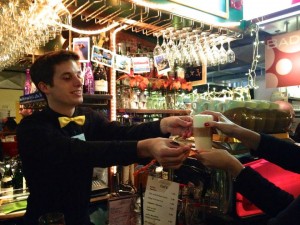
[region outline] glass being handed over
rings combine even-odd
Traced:
[[[209,127],[205,127],[204,125],[206,122],[213,121],[213,116],[209,115],[206,115],[200,114],[198,115],[194,115],[193,118],[193,133],[195,144],[196,149],[199,150],[208,150],[212,149],[212,137],[211,128]]]

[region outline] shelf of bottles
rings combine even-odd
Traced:
[[[83,101],[82,106],[94,107],[94,108],[103,106],[108,107],[109,102],[112,98],[112,96],[108,94],[108,88],[106,72],[105,68],[98,65],[93,65],[89,62],[82,65],[83,69],[84,80],[83,91],[84,92],[83,97]],[[47,104],[47,103],[42,94],[37,90],[32,82],[31,83],[30,70],[26,68],[26,78],[24,88],[24,95],[20,97],[20,105],[21,109],[30,109],[34,110],[44,108]]]
[[[136,114],[157,114],[174,115],[186,115],[190,114],[190,110],[180,110],[164,109],[158,110],[160,109],[155,110],[157,109],[117,109],[118,114],[119,113]]]
[[[130,125],[132,124],[136,124],[144,122],[148,122],[158,120],[162,118],[167,116],[178,115],[188,115],[190,114],[190,110],[162,110],[142,109],[117,109],[117,120],[123,124]]]
[[[109,102],[112,98],[112,96],[107,94],[83,94],[83,101],[82,106],[98,107],[103,106],[108,106]]]
[[[0,215],[2,214],[6,215],[14,211],[25,210],[26,206],[26,200],[29,194],[23,174],[22,167],[22,163],[18,155],[17,156],[11,157],[5,156],[3,161],[0,166],[1,172],[1,178],[0,201]],[[18,204],[14,203],[18,202]]]
[[[134,124],[136,123],[153,121],[167,116],[178,115],[190,115],[191,111],[192,94],[191,91],[173,88],[163,88],[153,89],[156,82],[164,81],[160,79],[151,78],[147,83],[147,87],[141,85],[140,81],[139,86],[135,85],[132,81],[133,77],[126,77],[125,79],[119,80],[117,84],[117,120],[122,123],[127,124]]]
[[[47,104],[44,98],[40,92],[36,92],[30,94],[21,96],[20,99],[20,104],[23,108],[28,109],[40,109],[46,106]],[[112,96],[107,94],[83,94],[83,98],[84,100],[82,104],[84,106],[94,106],[107,105],[109,100],[113,97]]]

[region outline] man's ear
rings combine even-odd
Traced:
[[[43,93],[47,94],[48,92],[48,85],[43,82],[39,82],[38,85],[39,91],[40,89]]]

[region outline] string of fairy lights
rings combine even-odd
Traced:
[[[249,27],[251,27],[250,32],[251,36],[254,36],[253,49],[253,53],[251,66],[247,73],[246,74],[248,77],[248,87],[251,88],[257,89],[258,87],[256,84],[256,71],[257,65],[261,56],[259,54],[259,48],[261,41],[260,43],[259,36],[259,27],[257,24],[253,24]]]

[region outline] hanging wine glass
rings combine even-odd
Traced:
[[[171,68],[174,68],[174,63],[175,63],[174,59],[174,55],[175,37],[173,31],[176,29],[173,27],[169,27],[166,29],[169,33],[169,39],[167,43],[166,54],[167,52],[167,57],[169,60]]]
[[[153,35],[157,37],[157,42],[155,48],[153,50],[153,56],[157,56],[163,54],[163,50],[159,44],[159,38],[160,34],[158,32],[153,34]]]
[[[216,45],[217,45],[217,34],[210,34],[209,36],[212,47],[211,48],[212,55],[214,60],[212,62],[212,66],[217,66],[219,63],[219,50]]]
[[[183,64],[187,65],[191,65],[192,61],[191,63],[190,47],[189,36],[188,32],[186,33],[185,34],[185,40],[183,44],[182,53],[182,58]]]
[[[192,63],[192,65],[196,66],[200,66],[200,60],[197,50],[198,50],[197,47],[197,35],[193,35],[191,36],[190,37],[190,43],[189,47]]]
[[[213,65],[214,63],[214,59],[209,45],[208,38],[208,34],[210,33],[206,32],[202,32],[201,35],[201,40],[203,40],[203,51],[206,59],[207,67],[209,67]]]
[[[163,53],[166,53],[167,42],[166,41],[166,31],[164,30],[160,31],[162,32],[163,41],[161,45],[161,50],[162,48]]]
[[[227,62],[229,63],[233,63],[235,60],[235,54],[233,50],[231,49],[230,44],[230,42],[232,41],[228,40],[228,44],[227,57]]]
[[[180,62],[181,55],[180,48],[180,38],[181,32],[180,30],[176,30],[173,35],[173,37],[174,45],[173,45],[171,50],[173,54],[174,62],[178,65]]]
[[[195,34],[194,38],[195,36],[194,44],[195,50],[199,61],[199,65],[206,63],[204,64],[208,63],[206,62],[206,58],[203,50],[202,44],[200,38],[201,30],[198,29],[195,31],[192,32],[195,33]]]
[[[184,32],[180,30],[181,31],[176,31],[179,37],[179,38],[177,46],[177,52],[178,54],[177,53],[178,64],[181,66],[183,66],[184,61],[183,58],[182,52],[184,44]]]
[[[227,53],[223,45],[224,41],[224,38],[226,37],[220,36],[220,40],[221,44],[220,42],[219,56],[219,60],[220,64],[226,64],[228,59],[227,58]]]

